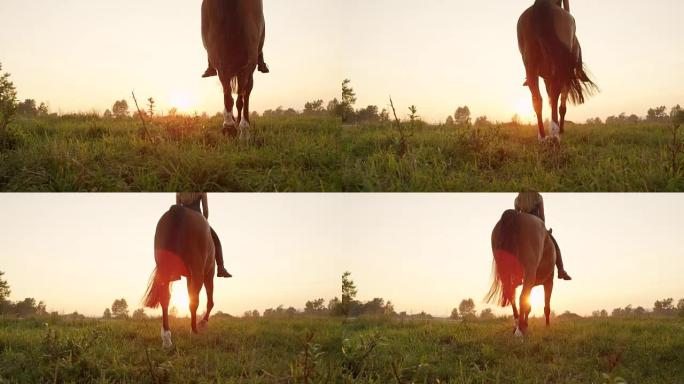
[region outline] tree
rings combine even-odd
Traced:
[[[318,99],[320,100],[317,100],[305,103],[304,109],[302,113],[312,115],[314,114],[318,114],[324,112],[325,110],[323,106],[323,100]]]
[[[388,110],[385,108],[383,108],[379,116],[381,122],[388,122],[389,120],[390,119]]]
[[[453,126],[454,124],[454,119],[451,115],[446,118],[445,125],[449,126]]]
[[[342,119],[343,122],[347,122],[351,120],[354,116],[354,110],[353,108],[356,102],[356,95],[351,85],[351,80],[345,79],[342,83],[342,92],[341,97],[342,101],[339,108],[339,115]]]
[[[143,308],[139,308],[134,311],[132,317],[133,320],[142,320],[147,319],[147,316]]]
[[[173,107],[168,111],[168,116],[173,117],[177,116],[178,112],[177,108]]]
[[[154,117],[155,109],[155,100],[151,97],[149,98],[148,99],[148,110],[147,112],[150,117]]]
[[[117,300],[116,300],[112,303],[111,310],[113,317],[117,319],[128,318],[129,314],[128,305],[125,299],[124,298]]]
[[[351,279],[351,272],[347,271],[342,276],[342,298],[341,303],[342,315],[348,316],[350,314],[351,304],[354,300],[356,296],[357,292],[356,287],[354,283]]]
[[[682,317],[684,317],[684,299],[680,299],[677,306],[679,316]]]
[[[457,108],[454,114],[454,119],[457,125],[466,125],[470,124],[471,119],[470,118],[471,114],[468,106],[463,106]]]
[[[11,121],[16,111],[16,90],[13,83],[9,79],[11,74],[7,73],[2,74],[2,65],[0,62],[0,131],[5,130],[7,126]]]
[[[471,319],[475,318],[476,314],[475,309],[475,304],[473,300],[471,299],[463,299],[459,305],[459,310],[460,314],[463,319]]]
[[[378,113],[378,107],[374,105],[370,105],[365,108],[358,110],[356,113],[357,120],[361,122],[373,122],[377,121],[381,118]]]
[[[659,106],[661,107],[650,108],[647,113],[646,120],[650,122],[662,121],[663,120],[667,118],[666,110],[666,106]]]
[[[41,116],[45,116],[49,113],[47,105],[43,102],[41,102],[38,108],[38,115]]]
[[[480,117],[476,118],[474,125],[476,127],[482,127],[491,125],[491,124],[488,119],[487,116],[478,116]]]
[[[336,297],[335,297],[328,302],[328,306],[327,308],[329,313],[336,316],[343,314],[341,312],[340,300]]]
[[[112,108],[112,112],[115,118],[121,118],[128,117],[129,115],[129,109],[127,101],[122,99],[123,100],[116,101],[113,106]]]
[[[103,319],[111,319],[112,317],[112,316],[111,312],[109,308],[106,308],[104,311],[103,315]]]
[[[639,317],[646,315],[647,311],[641,306],[639,306],[633,310],[633,315]]]
[[[495,319],[495,316],[490,308],[486,308],[482,310],[479,316],[480,319],[483,320],[490,320]]]
[[[306,302],[304,312],[308,314],[319,314],[324,312],[325,310],[325,303],[324,305],[325,300],[323,298],[319,298],[319,299],[308,301]]]
[[[600,312],[600,316],[602,317],[606,317],[608,316],[608,312],[604,309],[603,308]]]
[[[39,302],[36,306],[36,315],[43,316],[47,315],[48,311],[47,313],[46,305],[43,301],[39,301]]]
[[[38,115],[38,109],[36,106],[36,101],[32,99],[25,99],[24,101],[17,104],[16,109],[16,114],[22,116],[33,117]]]
[[[0,303],[7,301],[8,301],[11,291],[10,287],[7,281],[2,278],[4,274],[4,272],[0,271]]]
[[[15,304],[15,310],[17,315],[21,317],[25,317],[36,314],[36,303],[35,299],[31,298],[25,298],[24,300]]]
[[[653,313],[657,315],[669,315],[674,313],[675,309],[673,303],[673,298],[666,299],[660,300],[654,303]]]
[[[458,308],[453,308],[451,312],[450,319],[456,320],[459,319],[459,313]]]
[[[103,118],[107,119],[111,119],[113,116],[112,112],[110,112],[112,111],[108,109],[104,112],[103,117]]]
[[[380,298],[375,298],[370,301],[365,303],[361,309],[363,314],[372,315],[383,315],[385,312],[385,306],[384,299]]]

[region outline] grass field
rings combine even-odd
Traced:
[[[338,319],[238,319],[222,318],[213,320],[206,332],[198,336],[189,334],[187,320],[179,319],[172,324],[175,346],[171,351],[161,349],[158,320],[132,321],[103,321],[91,320],[46,324],[40,320],[0,319],[0,383],[170,383],[505,383],[618,383],[620,377],[629,383],[684,383],[684,321],[671,319],[602,319],[556,320],[550,329],[545,329],[540,321],[533,321],[530,334],[524,340],[512,337],[510,319],[465,323],[445,320],[413,321],[360,319],[346,321]]]
[[[221,118],[182,117],[157,119],[152,125],[147,139],[142,139],[140,122],[134,119],[112,120],[80,116],[19,119],[0,138],[0,191],[176,191],[180,190],[229,191],[512,191],[529,188],[547,191],[684,191],[684,170],[672,171],[670,150],[671,132],[667,126],[641,124],[613,126],[570,126],[560,148],[538,143],[534,127],[508,125],[460,128],[449,126],[407,126],[407,145],[403,150],[398,130],[390,124],[344,126],[336,119],[297,116],[293,117],[257,119],[254,138],[249,144],[228,140],[220,134]]]

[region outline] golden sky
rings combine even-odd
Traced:
[[[399,311],[445,316],[465,298],[473,298],[480,310],[490,283],[491,260],[490,233],[503,211],[513,206],[513,194],[383,194],[209,195],[210,221],[223,241],[227,269],[236,277],[216,280],[215,309],[238,315],[249,309],[263,310],[281,304],[302,309],[306,300],[339,296],[341,274],[351,270],[360,301],[380,297],[391,300]],[[125,297],[133,310],[143,294],[154,265],[153,240],[156,222],[175,200],[171,194],[1,194],[0,201],[4,213],[0,217],[0,267],[12,288],[12,301],[30,297],[46,301],[49,310],[100,315],[116,298]],[[594,309],[611,309],[629,304],[651,308],[655,299],[684,297],[681,273],[684,268],[681,233],[684,222],[684,194],[545,194],[547,219],[560,244],[572,282],[556,281],[552,306],[557,313],[568,310],[588,315]],[[544,313],[539,305],[533,313]],[[183,282],[175,287],[184,292]]]
[[[524,71],[518,50],[515,29],[518,16],[533,1],[393,0],[264,0],[267,28],[266,57],[273,73],[257,76],[252,108],[258,111],[281,106],[302,109],[305,102],[320,98],[327,101],[338,95],[342,78],[350,78],[358,94],[358,108],[371,104],[386,107],[391,94],[402,115],[414,103],[423,119],[440,122],[460,105],[468,104],[474,115],[488,115],[490,119],[507,120],[516,112],[526,119],[532,114],[528,90],[522,87]],[[160,0],[106,2],[85,0],[0,1],[0,63],[10,72],[21,97],[47,101],[53,111],[105,111],[116,99],[129,98],[133,89],[141,100],[152,96],[165,111],[174,106],[186,112],[219,112],[222,108],[219,81],[199,79],[207,63],[199,32],[200,1]],[[583,106],[570,109],[568,119],[583,122],[587,117],[616,115],[622,112],[645,114],[648,107],[684,103],[684,33],[680,19],[684,6],[680,0],[658,0],[647,2],[632,0],[573,1],[572,5],[586,62],[603,92]]]

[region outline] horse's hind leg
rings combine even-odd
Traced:
[[[551,297],[553,289],[553,277],[547,281],[544,285],[545,301],[545,307],[544,309],[546,324],[547,327],[550,326],[550,320],[551,306],[550,308]]]
[[[214,306],[213,294],[214,288],[213,273],[205,277],[204,284],[206,292],[207,298],[207,303],[206,312],[200,324],[200,328],[206,327],[209,321],[211,312]]]
[[[539,131],[538,135],[539,139],[544,139],[546,135],[545,133],[543,119],[542,111],[543,105],[543,101],[539,87],[539,78],[535,75],[528,74],[527,79],[527,84],[531,92],[533,105],[537,118],[538,127]]]
[[[223,133],[234,138],[237,135],[236,124],[233,114],[234,100],[233,101],[232,91],[231,78],[221,71],[219,73],[219,77],[222,84],[224,95],[224,114]]]
[[[560,135],[564,134],[565,116],[566,116],[567,108],[568,90],[567,92],[567,89],[561,92],[561,98],[559,112],[560,110]]]
[[[559,118],[558,114],[559,110],[558,106],[560,93],[560,88],[558,82],[554,80],[550,80],[546,82],[546,88],[550,103],[550,106],[552,110],[552,124],[551,131],[552,137],[556,137],[560,135],[560,129]]]
[[[514,321],[514,326],[516,330],[517,330],[519,323],[519,314],[517,306],[515,302],[515,296],[513,293],[513,299],[512,297],[511,304],[513,313]]]
[[[253,85],[253,76],[254,66],[250,66],[240,78],[238,87],[239,93],[237,105],[238,111],[238,116],[240,132],[239,132],[241,140],[249,140],[251,135],[249,131],[250,127],[249,116],[249,99]]]
[[[189,307],[191,315],[191,324],[193,333],[198,334],[197,321],[197,310],[199,306],[199,293],[202,287],[202,280],[189,277],[187,283],[189,299]]]
[[[533,288],[536,276],[535,275],[535,271],[531,273],[525,273],[525,276],[523,280],[523,286],[521,292],[519,304],[520,312],[520,316],[519,323],[518,327],[516,331],[516,336],[521,336],[527,331],[529,314],[531,310],[531,305],[529,301],[530,296],[532,288]]]
[[[163,348],[168,348],[172,347],[171,332],[170,333],[168,310],[169,310],[170,296],[170,290],[169,283],[164,283],[164,286],[160,288],[161,290],[161,295],[160,302],[162,310],[162,325],[161,336],[163,343]]]

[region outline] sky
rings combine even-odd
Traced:
[[[306,101],[339,97],[341,79],[350,78],[358,96],[357,108],[372,104],[384,108],[391,94],[401,114],[408,113],[408,106],[414,104],[425,121],[442,121],[460,105],[469,105],[474,116],[486,115],[492,120],[507,121],[516,113],[529,122],[533,113],[528,89],[522,87],[524,70],[517,47],[516,26],[518,17],[532,1],[395,0],[264,0],[267,29],[266,58],[272,74],[257,74],[251,107],[258,112],[280,106],[301,109]],[[112,2],[84,0],[0,1],[0,62],[11,75],[21,97],[47,102],[53,112],[104,111],[118,99],[129,98],[134,89],[139,99],[155,98],[162,111],[176,106],[180,111],[216,113],[223,108],[219,81],[199,79],[207,63],[200,36],[200,0],[123,0]],[[684,102],[684,29],[679,19],[684,9],[681,0],[606,0],[598,1],[574,0],[571,4],[586,62],[602,92],[582,106],[570,108],[568,119],[576,121],[628,112],[645,115],[648,108],[661,105],[672,106]]]
[[[463,299],[473,298],[479,310],[488,307],[481,302],[489,287],[492,258],[490,243],[491,230],[504,210],[512,207],[515,194],[306,194],[284,195],[256,194],[209,194],[210,222],[222,240],[227,268],[235,278],[216,280],[215,296],[216,309],[239,316],[247,310],[273,308],[281,304],[301,309],[308,299],[340,297],[341,274],[350,271],[358,289],[358,300],[367,301],[377,297],[392,300],[397,311],[447,316]],[[175,200],[173,194],[1,194],[3,213],[0,217],[0,268],[11,287],[14,302],[29,296],[47,303],[48,310],[99,316],[117,298],[125,297],[132,311],[137,307],[154,266],[153,241],[156,222]],[[566,268],[573,278],[572,282],[556,281],[551,308],[558,313],[568,310],[585,315],[599,309],[610,310],[630,304],[651,309],[656,298],[684,298],[684,283],[680,277],[684,266],[684,253],[681,246],[681,229],[684,225],[684,194],[545,194],[547,225],[553,229],[562,250]],[[173,299],[181,314],[187,313],[185,283],[176,283]],[[544,309],[533,300],[533,314],[542,314]],[[207,303],[202,293],[200,309]],[[510,309],[495,311],[507,315]]]

